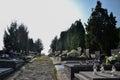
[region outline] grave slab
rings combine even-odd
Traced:
[[[118,71],[117,70],[115,76],[112,76],[112,75],[111,71],[107,71],[103,73],[99,72],[97,72],[96,76],[95,74],[94,76],[92,71],[86,71],[88,72],[83,72],[75,73],[75,79],[78,80],[120,80],[120,72]]]
[[[4,80],[2,79],[4,78],[9,75],[9,74],[13,72],[13,69],[11,68],[0,68],[0,80]]]
[[[21,60],[17,60],[9,59],[11,60],[5,59],[0,59],[0,68],[10,68],[17,69],[23,65],[24,63],[25,62]]]

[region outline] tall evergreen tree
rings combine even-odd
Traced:
[[[81,22],[81,20],[77,21],[76,22],[76,26],[75,33],[76,31],[75,35],[75,39],[73,40],[76,40],[75,43],[76,41],[75,48],[80,47],[83,49],[85,48],[85,31],[83,26]]]
[[[58,40],[56,37],[53,39],[50,47],[51,47],[52,50],[53,48],[53,52],[57,50],[58,51],[69,50],[69,51],[73,49],[78,49],[76,48],[81,47],[83,50],[85,47],[85,30],[81,22],[81,20],[76,21],[74,24],[71,25],[71,26],[68,30],[64,31],[61,32],[60,37]]]
[[[108,56],[111,55],[110,50],[116,48],[117,46],[117,41],[118,43],[117,39],[118,39],[116,31],[116,24],[117,20],[116,22],[115,18],[111,12],[109,16],[107,10],[107,9],[102,8],[102,5],[100,1],[97,1],[97,4],[90,17],[88,20],[88,24],[86,26],[87,35],[87,39],[86,39],[88,43],[87,43],[92,50],[99,50],[103,53],[107,54]]]
[[[120,27],[118,27],[117,29],[118,39],[119,37],[118,41],[119,39],[118,44],[118,48],[120,48]]]
[[[52,50],[52,52],[55,52],[57,49],[57,44],[58,40],[56,35],[55,37],[52,41],[50,47]]]
[[[63,33],[62,31],[60,35],[61,47],[61,51],[69,49],[68,48],[68,46],[66,40],[67,42],[67,31],[63,31]]]
[[[7,30],[5,30],[3,39],[4,43],[4,47],[9,54],[10,51],[17,52],[15,51],[19,52],[23,52],[21,53],[25,52],[28,53],[28,51],[32,51],[36,52],[41,53],[41,52],[43,49],[43,45],[41,40],[39,39],[37,39],[34,43],[32,37],[30,40],[28,37],[28,33],[29,33],[26,26],[23,24],[22,24],[18,26],[17,23],[18,22],[12,22],[10,26],[10,27],[7,28]]]
[[[41,40],[39,39],[38,38],[35,42],[35,48],[38,53],[41,54],[41,52],[43,49],[43,45]]]
[[[28,40],[28,50],[30,51],[34,51],[33,46],[34,48],[34,43],[32,38],[31,38],[29,39]]]
[[[18,27],[17,22],[12,22],[10,26],[10,27],[7,28],[7,30],[5,30],[4,37],[3,38],[4,46],[9,53],[12,49],[13,53],[15,51],[20,52],[22,50],[23,51],[27,51],[27,47],[28,43],[27,40],[28,42],[28,32],[26,27],[22,24],[19,26]]]
[[[68,40],[67,38],[68,46],[69,50],[76,49],[78,48],[76,47],[81,47],[83,50],[85,47],[85,30],[81,22],[81,20],[77,21],[73,24],[71,26],[69,30],[68,31],[67,36]]]
[[[5,31],[3,40],[4,44],[4,46],[8,52],[11,50],[15,51],[16,49],[17,43],[16,45],[17,41],[16,38],[17,40],[17,23],[16,22],[12,22],[10,26],[10,27],[7,28],[7,31]]]
[[[26,26],[22,24],[18,27],[18,32],[17,30],[18,33],[18,37],[17,35],[18,38],[19,47],[18,45],[19,49],[19,50],[26,51],[28,50],[28,34],[27,27],[24,27]]]
[[[62,51],[63,47],[62,49],[62,40],[59,38],[56,45],[56,50],[58,51]]]

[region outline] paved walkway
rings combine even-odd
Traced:
[[[53,62],[53,65],[54,63],[57,70],[57,76],[58,80],[69,80],[65,72],[64,66],[62,65],[60,61],[54,58],[51,58]]]

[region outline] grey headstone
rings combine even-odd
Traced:
[[[100,58],[100,51],[95,51],[95,57],[98,61]]]
[[[86,56],[89,57],[90,57],[89,54],[89,49],[86,49]]]

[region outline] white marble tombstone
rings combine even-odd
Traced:
[[[90,49],[86,49],[86,53],[85,51],[87,57],[90,57],[89,50]]]
[[[98,60],[100,60],[100,51],[95,51],[95,58]]]
[[[79,47],[77,49],[78,54],[81,55],[81,51],[82,49],[83,48]]]

